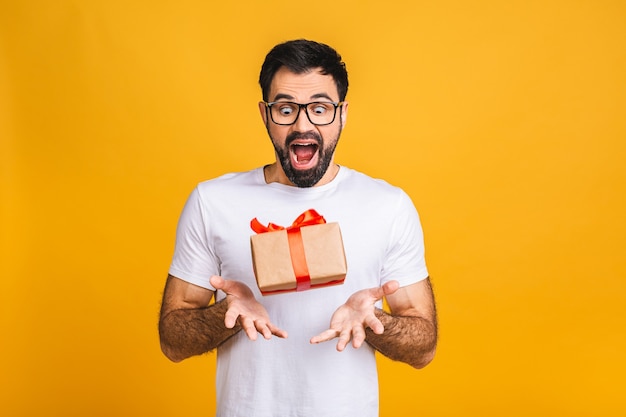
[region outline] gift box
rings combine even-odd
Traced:
[[[312,209],[301,214],[291,226],[285,228],[271,223],[264,227],[256,218],[251,221],[251,227],[257,234],[250,237],[254,273],[260,290],[263,295],[306,290],[333,285],[343,284],[347,271],[347,267],[340,227],[338,223],[326,223],[325,219]]]

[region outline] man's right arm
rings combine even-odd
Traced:
[[[256,300],[251,290],[244,283],[233,280],[226,280],[219,276],[211,277],[210,282],[213,287],[226,293],[226,298],[209,306],[209,304],[214,295],[213,291],[197,286],[169,275],[164,292],[159,323],[159,331],[162,351],[172,361],[179,362],[186,358],[213,350],[242,329],[250,340],[256,340],[259,332],[266,340],[274,336],[286,338],[287,332],[277,327],[271,322],[264,306]]]
[[[159,333],[162,352],[172,361],[179,362],[189,357],[203,354],[212,350],[241,330],[241,326],[236,322],[232,328],[226,327],[225,320],[228,304],[226,300],[209,305],[214,292],[169,275],[165,287],[159,321]]]

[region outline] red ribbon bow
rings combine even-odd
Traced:
[[[271,223],[266,226],[262,225],[256,218],[252,219],[250,226],[257,234],[282,230],[286,229],[288,238],[289,249],[293,268],[297,282],[296,291],[301,291],[309,289],[311,285],[310,277],[306,261],[304,248],[300,228],[306,226],[326,223],[325,219],[313,209],[309,209],[304,212],[287,228]]]

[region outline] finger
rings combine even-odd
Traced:
[[[255,321],[254,320],[255,327],[258,332],[267,340],[271,339],[272,333],[268,326],[266,321],[264,320],[259,319]]]
[[[375,334],[382,334],[384,331],[384,327],[382,323],[375,315],[371,315],[366,318],[365,323]]]
[[[339,332],[337,330],[329,329],[312,338],[311,337],[310,343],[315,344],[325,342],[333,339],[339,336]]]
[[[231,307],[226,311],[225,316],[224,322],[226,327],[230,329],[232,329],[235,325],[240,314],[239,310],[237,308]]]
[[[384,295],[390,295],[394,293],[398,290],[400,286],[398,281],[394,280],[389,281],[382,285],[382,287]]]
[[[240,319],[241,324],[245,332],[250,340],[255,341],[257,338],[258,332],[257,334],[257,329],[252,319],[245,317],[242,316]]]
[[[383,286],[380,287],[370,288],[368,293],[371,298],[375,300],[379,300],[383,298],[385,296],[385,292],[384,291]]]
[[[210,278],[210,283],[217,289],[221,290],[228,295],[240,296],[240,291],[237,291],[237,282],[232,280],[225,279],[220,276],[214,276]]]
[[[399,286],[398,281],[392,280],[383,284],[382,286],[370,289],[370,296],[375,299],[378,300],[382,299],[384,296],[393,294],[398,290]]]
[[[357,349],[361,346],[365,339],[366,335],[363,327],[359,325],[353,327],[352,332],[352,346],[356,349]]]
[[[220,276],[215,275],[210,277],[210,283],[214,288],[218,289],[222,289],[223,288],[226,281],[224,278]]]
[[[267,323],[269,324],[267,325],[273,335],[274,335],[281,338],[286,338],[288,337],[288,333],[286,331],[279,328],[275,326],[271,323]]]
[[[352,332],[351,329],[347,329],[345,330],[344,330],[340,333],[339,338],[337,345],[337,350],[341,352],[342,351],[343,351],[350,341],[352,336]]]

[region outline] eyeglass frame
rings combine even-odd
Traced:
[[[310,123],[316,126],[327,126],[331,124],[335,121],[338,108],[342,108],[346,101],[335,102],[319,101],[310,102],[305,104],[289,101],[279,101],[269,102],[263,101],[266,109],[266,113],[274,124],[282,126],[290,126],[296,123],[299,117],[302,110],[303,109]],[[308,106],[315,103],[330,104],[334,106],[334,111],[332,120],[330,122],[321,124],[313,122],[308,112]],[[296,117],[292,123],[279,123],[274,120],[272,114],[271,107],[276,104],[292,104],[298,106],[298,109]]]

